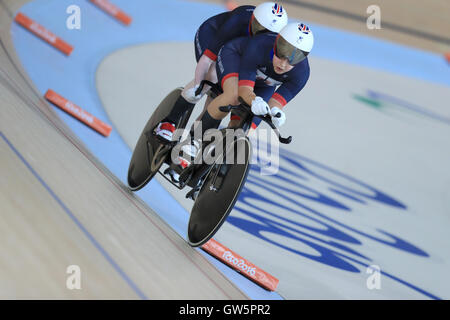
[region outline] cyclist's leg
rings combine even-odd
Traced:
[[[195,125],[201,126],[201,130],[194,130],[195,133],[200,132],[202,137],[194,137],[197,139],[202,138],[205,132],[210,129],[216,129],[220,126],[221,121],[227,114],[219,110],[219,106],[225,106],[231,104],[236,104],[237,98],[238,79],[237,74],[231,74],[228,78],[224,79],[222,87],[223,89],[223,93],[211,101],[211,102],[207,107],[200,119],[200,121]]]
[[[206,79],[214,83],[216,83],[218,82],[218,78],[216,70],[216,62],[213,62],[210,67],[206,76]]]
[[[202,111],[199,115],[195,121],[200,121],[202,116],[203,116],[207,109],[207,108],[209,105],[213,100],[214,99],[209,96],[208,95],[205,101],[204,107]]]
[[[205,79],[217,84],[218,80],[216,70],[216,65],[217,64],[213,63],[210,68]],[[213,100],[213,98],[212,98],[208,95],[207,97],[202,111],[196,120],[196,121],[200,121],[201,118],[209,105]],[[208,86],[204,86],[209,88],[207,88],[202,91],[202,94],[207,92],[210,88]]]
[[[206,74],[204,79],[209,81],[213,83],[217,83],[218,79],[217,80],[216,68],[216,64],[214,61],[210,66]],[[195,80],[191,80],[188,84],[185,85],[181,94],[187,100],[189,100],[189,98],[185,96],[186,91],[194,87],[195,83]],[[210,87],[207,85],[205,85],[200,95],[202,96],[210,90]]]
[[[207,109],[211,116],[217,119],[221,120],[229,113],[225,113],[219,110],[220,106],[234,105],[238,104],[238,73],[229,73],[222,81],[223,94],[220,95],[213,100],[209,105]]]
[[[234,105],[238,103],[238,78],[240,55],[225,46],[219,51],[216,67],[217,81],[222,85],[223,93],[212,100],[207,107],[200,120],[202,137],[206,130],[211,129],[217,129],[221,121],[227,114],[220,111],[219,106],[226,106],[232,104]]]

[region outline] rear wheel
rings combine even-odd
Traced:
[[[182,88],[177,88],[170,93],[159,105],[153,113],[147,123],[142,132],[134,149],[128,171],[128,185],[132,191],[136,191],[142,188],[152,179],[166,159],[170,152],[171,147],[162,143],[153,137],[153,130],[170,112],[182,92]],[[178,129],[184,128],[191,114],[192,109],[184,114],[177,128]]]

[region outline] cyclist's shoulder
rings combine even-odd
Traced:
[[[298,65],[296,65],[294,69],[296,69],[298,73],[299,72],[309,72],[310,68],[309,60],[307,56],[305,59],[301,61]]]
[[[310,67],[308,59],[308,57],[305,58],[305,59],[298,64],[289,72],[290,76],[290,78],[292,78],[296,79],[301,82],[306,81],[309,79],[310,73]]]
[[[247,37],[241,40],[241,47],[246,61],[252,65],[257,64],[265,65],[266,64],[270,64],[272,48],[276,38],[276,34],[269,33],[265,33],[255,36],[251,37]]]

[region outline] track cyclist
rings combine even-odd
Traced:
[[[219,14],[212,17],[203,22],[197,31],[195,37],[195,54],[197,62],[195,73],[195,79],[186,85],[180,96],[176,102],[171,112],[158,126],[155,133],[160,137],[166,140],[171,141],[175,127],[180,115],[187,110],[194,107],[195,105],[209,89],[207,85],[200,95],[194,95],[201,81],[205,79],[217,84],[216,63],[217,55],[221,47],[229,41],[241,37],[253,37],[260,34],[271,32],[277,33],[287,24],[288,20],[287,13],[281,5],[273,2],[266,2],[256,6],[247,5],[238,7],[232,11]],[[208,96],[205,107],[212,101]]]
[[[286,117],[282,108],[302,90],[309,79],[310,69],[307,56],[313,48],[314,40],[313,33],[305,23],[290,23],[283,28],[278,35],[273,33],[266,33],[252,37],[244,37],[232,40],[223,46],[218,54],[216,69],[218,80],[224,93],[216,97],[208,106],[197,125],[201,125],[201,137],[192,137],[190,142],[182,147],[183,153],[178,159],[180,167],[184,168],[190,165],[197,155],[201,145],[201,139],[207,130],[218,128],[221,121],[227,114],[219,110],[219,107],[239,104],[238,97],[240,97],[251,107],[251,111],[256,115],[271,115],[273,124],[278,128],[284,124]],[[236,115],[232,115],[231,122],[239,120]]]

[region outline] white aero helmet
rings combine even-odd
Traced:
[[[250,31],[252,35],[262,32],[266,32],[268,30],[272,32],[278,33],[283,27],[285,27],[288,21],[288,17],[286,12],[284,8],[280,4],[272,2],[266,2],[257,6],[254,10],[250,23]]]
[[[306,24],[299,22],[297,23],[291,23],[285,26],[279,33],[276,39],[274,47],[274,54],[281,59],[286,58],[289,62],[289,64],[294,65],[304,60],[311,50],[312,50],[314,42],[314,37],[312,32]]]

